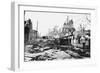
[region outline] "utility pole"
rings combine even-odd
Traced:
[[[69,16],[67,16],[67,25],[69,21]]]
[[[36,35],[36,39],[38,36],[38,19],[37,21],[37,25],[36,30],[37,30]]]

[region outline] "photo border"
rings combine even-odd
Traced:
[[[20,28],[21,30],[20,25],[20,6],[26,6],[24,7],[30,6],[39,7],[43,7],[46,8],[44,7],[49,8],[47,7],[51,8],[55,8],[60,9],[58,8],[64,9],[68,8],[72,9],[76,9],[77,11],[77,9],[82,10],[89,10],[95,14],[93,15],[94,17],[91,17],[96,20],[95,18],[94,18],[96,14],[96,8],[95,7],[89,8],[83,8],[85,7],[81,8],[76,7],[72,6],[74,7],[71,7],[67,6],[69,7],[65,6],[67,7],[53,6],[46,6],[38,5],[34,5],[30,3],[30,4],[21,3],[15,2],[13,2],[12,5],[12,14],[13,12],[12,16],[13,15],[11,19],[12,19],[12,26],[13,24],[12,29],[13,30],[12,35],[13,39],[12,44],[13,44],[11,52],[13,56],[12,55],[11,61],[12,65],[11,63],[11,69],[15,71],[24,70],[25,70],[30,66],[26,67],[28,66],[24,67],[21,68],[22,63],[21,62],[20,46],[20,40],[21,42],[20,35]],[[89,64],[93,64],[94,66],[95,62],[95,59],[93,59],[93,61]],[[38,65],[38,63],[34,63],[37,64],[39,67],[40,62]],[[51,67],[54,65],[50,65]],[[61,63],[64,62],[63,60]],[[47,64],[50,63],[49,61]],[[87,61],[86,66],[88,63]],[[70,66],[72,65],[67,65]],[[56,63],[55,61],[54,63]],[[48,64],[47,66],[49,66]],[[31,65],[30,67],[32,67]],[[32,69],[34,69],[33,67]]]

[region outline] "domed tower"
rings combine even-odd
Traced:
[[[70,35],[72,33],[75,28],[73,26],[73,20],[71,20],[73,19],[69,20],[69,16],[67,16],[67,18],[64,24],[63,23],[63,27],[62,31],[64,35]]]
[[[73,27],[73,23],[74,23],[72,19],[71,18],[70,20],[68,15],[67,18],[64,24],[63,25],[62,31],[63,35],[62,37],[66,38],[62,41],[65,42],[68,46],[69,43],[69,45],[73,43],[73,39],[74,37],[73,33],[75,30],[74,25]],[[65,40],[66,41],[64,41],[64,40]]]

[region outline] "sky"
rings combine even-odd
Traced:
[[[90,24],[86,18],[87,17],[90,21],[90,15],[86,14],[76,14],[62,13],[51,13],[41,12],[37,12],[31,11],[33,12],[26,11],[25,14],[25,20],[28,20],[30,17],[31,21],[32,19],[33,29],[36,30],[37,24],[38,21],[38,31],[41,35],[42,36],[47,35],[48,31],[54,27],[54,26],[58,26],[58,28],[64,27],[63,26],[63,25],[67,18],[67,16],[69,16],[69,20],[72,19],[74,23],[73,24],[76,30],[78,30],[80,24],[84,24],[86,27],[86,29],[90,29]]]

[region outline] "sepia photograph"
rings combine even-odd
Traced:
[[[75,60],[80,59],[84,59],[91,58],[91,27],[91,14],[89,13],[64,12],[45,11],[25,10],[24,10],[24,62],[37,61],[47,61],[60,60],[73,59]]]

